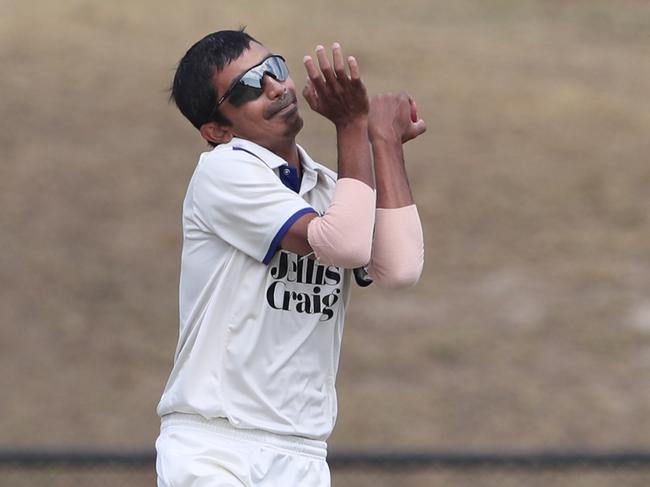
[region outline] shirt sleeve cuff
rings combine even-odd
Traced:
[[[283,238],[294,223],[302,216],[309,213],[317,213],[312,207],[306,207],[299,210],[289,217],[275,235],[263,260],[264,265],[268,265],[278,249]]]

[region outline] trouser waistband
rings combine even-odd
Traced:
[[[183,413],[172,413],[161,417],[161,429],[174,425],[188,425],[197,426],[235,440],[245,440],[268,445],[272,447],[283,449],[295,453],[325,459],[327,452],[327,444],[322,441],[287,435],[282,435],[256,429],[235,428],[226,418],[214,418],[208,419],[199,415]]]

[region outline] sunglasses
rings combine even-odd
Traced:
[[[235,79],[217,103],[215,110],[227,99],[233,106],[238,107],[248,102],[258,98],[263,92],[263,79],[267,74],[278,81],[286,81],[289,73],[286,63],[283,57],[279,55],[269,55],[258,64],[252,67]]]

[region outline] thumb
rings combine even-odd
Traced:
[[[412,125],[414,136],[415,137],[416,137],[426,132],[427,128],[426,122],[422,119],[418,119],[416,123],[415,121]]]
[[[423,119],[418,119],[417,122],[412,122],[407,131],[403,135],[402,139],[402,143],[408,142],[408,141],[413,139],[424,133],[427,129],[426,124]]]

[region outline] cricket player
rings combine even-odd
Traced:
[[[419,217],[410,192],[401,145],[427,130],[424,121],[415,117],[415,102],[405,94],[368,98],[355,57],[345,58],[339,44],[333,44],[331,57],[321,45],[303,60],[308,79],[302,93],[310,108],[335,124],[338,155],[337,173],[314,161],[295,139],[303,125],[294,83],[282,56],[271,51],[243,31],[222,31],[210,34],[192,46],[177,65],[171,98],[213,149],[200,156],[183,204],[183,243],[180,284],[180,330],[173,368],[156,412],[161,416],[161,431],[156,443],[158,487],[325,487],[331,485],[325,445],[338,415],[335,385],[344,320],[355,268],[381,287],[407,287],[418,281],[423,263],[423,240]]]

